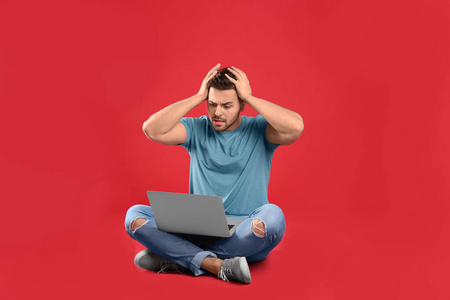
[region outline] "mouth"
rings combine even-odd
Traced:
[[[213,123],[216,125],[221,125],[225,123],[225,121],[220,119],[213,119]]]

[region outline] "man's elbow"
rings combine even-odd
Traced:
[[[297,140],[300,136],[302,133],[304,129],[304,124],[302,119],[300,116],[300,119],[296,123],[294,127],[293,134],[293,141]]]
[[[300,136],[303,131],[304,126],[302,121],[301,124],[299,124],[293,128],[292,129],[289,133],[287,133],[284,135],[282,137],[277,143],[281,145],[289,145],[295,142]]]
[[[143,131],[144,133],[150,140],[155,141],[157,138],[157,136],[152,128],[151,120],[148,120],[143,123]]]

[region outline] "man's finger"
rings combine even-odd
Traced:
[[[231,69],[241,74],[245,74],[243,71],[233,66],[232,65]]]
[[[233,83],[236,83],[238,81],[236,80],[227,74],[225,72],[225,76]]]
[[[219,69],[221,64],[219,63],[211,69],[208,73],[206,77],[208,77],[210,74]]]
[[[228,68],[229,71],[237,77],[235,78],[242,81],[240,82],[243,82],[249,84],[249,81],[245,74],[245,73],[240,70],[236,68],[234,69]]]
[[[241,70],[233,66],[232,65],[232,69],[233,69],[240,74],[243,78],[247,79],[247,77],[245,73],[246,72],[244,72]]]
[[[241,70],[233,66],[233,67],[227,69],[231,72],[237,77],[240,77],[242,79],[246,79],[244,80],[248,83],[249,82],[247,76],[246,78],[246,74]]]
[[[242,75],[240,73],[235,70],[231,68],[228,68],[228,69],[232,74],[236,76],[236,80],[237,79]]]
[[[210,76],[209,74],[209,78],[207,75],[206,81],[208,82],[217,74],[217,70],[215,70]]]

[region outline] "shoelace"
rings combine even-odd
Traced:
[[[164,260],[165,261],[161,261],[160,268],[161,269],[157,272],[160,273],[165,273],[165,271],[175,271],[178,273],[183,273],[184,269],[183,267],[172,261]]]
[[[228,278],[226,277],[232,277],[233,275],[231,268],[223,268],[219,271],[218,275],[218,279],[219,278],[225,281],[229,282]]]

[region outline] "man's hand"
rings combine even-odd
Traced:
[[[302,132],[304,127],[302,118],[297,113],[270,102],[253,96],[246,74],[242,71],[234,67],[228,68],[228,69],[236,78],[236,80],[225,74],[230,81],[235,84],[237,93],[240,99],[242,100],[258,112],[268,123],[266,130],[267,139],[274,144],[286,145],[294,142],[299,137]]]
[[[206,76],[203,81],[200,89],[198,93],[196,94],[202,98],[202,100],[206,100],[208,97],[208,90],[207,85],[210,80],[217,74],[217,72],[220,68],[220,63],[218,64],[210,70]]]
[[[245,73],[241,70],[233,66],[232,67],[227,69],[234,75],[235,75],[236,79],[234,79],[227,74],[225,72],[225,74],[230,81],[235,84],[237,93],[239,98],[245,102],[249,102],[247,100],[251,95],[252,97],[252,91],[250,86],[249,81]]]

